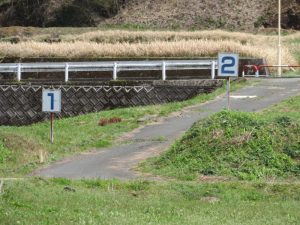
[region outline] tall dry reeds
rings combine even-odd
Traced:
[[[231,32],[219,30],[209,31],[196,31],[192,32],[188,31],[136,31],[114,30],[103,31],[102,30],[84,33],[79,35],[65,35],[61,36],[62,40],[65,42],[84,41],[102,43],[110,43],[125,42],[134,43],[141,42],[170,41],[193,40],[234,40],[243,43],[263,42],[273,38],[273,36],[260,35],[256,35],[248,33],[235,32]]]
[[[271,64],[276,64],[277,46],[277,36],[258,35],[236,32],[229,32],[217,30],[215,31],[203,31],[191,32],[183,31],[179,32],[171,31],[126,31],[114,30],[112,31],[98,31],[90,32],[79,35],[74,35],[62,36],[62,42],[58,43],[48,43],[36,41],[28,41],[15,44],[4,42],[0,43],[0,57],[19,57],[23,58],[34,57],[39,57],[90,58],[105,58],[135,57],[216,57],[219,52],[235,52],[245,57],[265,58]],[[290,44],[290,39],[297,39],[300,35],[297,33],[284,38],[286,44],[283,50],[283,58],[285,64],[292,64],[297,63],[292,53],[294,46]]]
[[[248,44],[242,44],[237,42],[231,41],[194,40],[192,41],[181,41],[167,42],[161,41],[146,43],[118,43],[114,44],[106,43],[81,42],[67,43],[52,43],[54,44],[35,42],[24,42],[16,44],[4,43],[0,43],[0,57],[18,57],[22,58],[37,57],[53,57],[76,58],[93,57],[97,58],[106,57],[215,57],[220,52],[237,52],[242,56],[262,58],[267,59],[269,63],[276,63],[276,47],[257,46]],[[288,49],[284,48],[283,54],[284,54],[285,63],[295,63],[295,59]]]

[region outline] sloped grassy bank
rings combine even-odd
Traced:
[[[199,175],[236,177],[240,179],[248,179],[246,180],[276,178],[299,177],[300,173],[300,125],[299,120],[300,116],[299,109],[300,97],[296,97],[280,104],[262,113],[249,113],[224,111],[214,115],[206,120],[198,122],[185,134],[183,138],[173,145],[170,150],[161,156],[145,162],[143,166],[146,171],[151,171],[157,174],[175,177],[186,180],[191,180],[196,179]]]

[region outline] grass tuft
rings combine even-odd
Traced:
[[[300,140],[299,136],[300,130],[300,123],[292,116],[287,115],[283,116],[277,114],[270,117],[268,113],[255,114],[240,112],[223,111],[195,124],[184,136],[181,140],[177,141],[169,150],[161,156],[145,162],[143,166],[146,171],[151,171],[160,175],[172,176],[186,180],[193,180],[197,178],[201,175],[210,176],[223,176],[236,177],[240,179],[252,180],[276,178],[283,177],[299,177],[300,173]],[[300,98],[299,96],[293,102],[298,105]],[[289,105],[291,110],[294,105]]]

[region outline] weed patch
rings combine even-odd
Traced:
[[[183,138],[176,143],[165,153],[161,156],[144,163],[144,168],[161,175],[174,176],[181,179],[188,180],[195,180],[199,175],[216,176],[229,176],[249,180],[266,179],[282,177],[300,176],[300,162],[299,158],[300,140],[299,135],[300,131],[300,127],[299,123],[289,116],[276,116],[270,119],[264,114],[259,115],[250,113],[223,111],[203,121],[197,123],[187,132]]]
[[[11,152],[4,146],[3,142],[0,141],[0,163],[2,164],[6,163],[7,159],[9,159],[10,155],[11,157]]]
[[[43,152],[43,147],[39,143],[34,141],[34,139],[30,138],[26,138],[22,135],[13,133],[1,133],[0,138],[0,177],[2,173],[12,174],[16,174],[22,171],[27,173],[32,170],[35,166],[39,164],[39,155],[42,150]]]

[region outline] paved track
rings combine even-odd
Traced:
[[[124,138],[131,144],[125,144],[118,146],[100,150],[97,152],[85,154],[56,163],[46,168],[37,170],[33,175],[47,177],[62,177],[75,179],[86,178],[96,178],[109,179],[113,178],[124,179],[131,179],[138,178],[140,175],[132,170],[139,162],[151,156],[158,154],[169,146],[195,123],[195,122],[221,110],[226,106],[226,97],[220,97],[207,103],[191,107],[181,112],[181,114],[172,115],[163,119],[158,123],[148,125],[138,130]],[[300,79],[263,79],[260,83],[253,86],[246,87],[232,94],[231,103],[232,109],[250,112],[261,110],[294,95],[300,94]],[[258,96],[254,98],[239,98],[242,96]],[[158,141],[162,136],[165,141]]]

